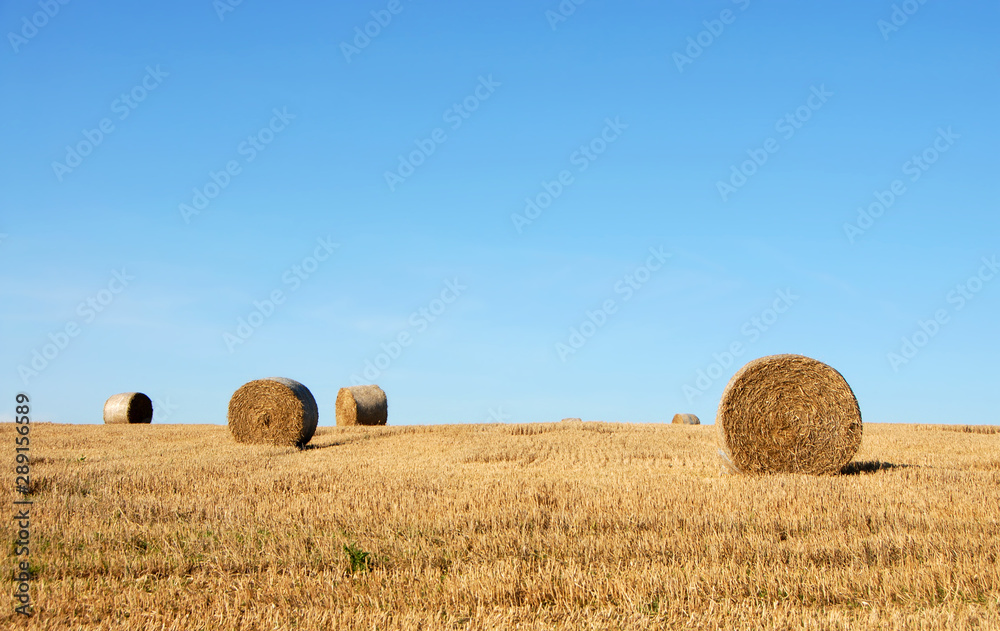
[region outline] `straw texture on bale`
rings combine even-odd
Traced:
[[[387,425],[387,400],[385,392],[378,385],[361,385],[342,388],[338,391],[336,402],[336,426],[362,426]]]
[[[862,419],[855,395],[841,374],[822,362],[799,355],[786,354],[763,357],[747,363],[730,380],[723,393],[716,420],[724,447],[734,468],[743,473],[783,473],[830,474],[839,472],[856,454],[862,438]]]
[[[150,398],[143,393],[129,392],[112,395],[105,403],[103,410],[103,419],[105,424],[151,424],[153,413],[153,407]]]
[[[231,397],[228,410],[228,427],[237,442],[247,443],[302,446],[309,442],[316,429],[318,421],[318,409],[314,398],[308,388],[294,380],[282,378],[268,378],[249,382],[240,387]]]
[[[692,414],[675,414],[672,420],[672,424],[677,424],[700,425],[700,419],[696,415]]]

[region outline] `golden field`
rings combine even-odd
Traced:
[[[751,478],[722,474],[713,426],[553,423],[320,429],[307,449],[243,446],[232,441],[225,426],[187,425],[113,426],[32,424],[31,590],[36,613],[30,620],[15,614],[13,599],[0,611],[0,628],[215,629],[1000,629],[1000,433],[933,426],[867,424],[861,449],[849,473],[831,477],[784,475]],[[0,425],[10,479],[2,485],[3,506],[13,515],[14,425]],[[4,571],[10,595],[15,547],[8,545]],[[16,539],[12,521],[3,515],[6,540]]]

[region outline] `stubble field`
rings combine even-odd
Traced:
[[[821,478],[787,475],[750,478],[722,474],[712,426],[557,423],[320,429],[306,450],[234,444],[225,426],[78,426],[33,424],[31,434],[31,545],[33,618],[17,616],[12,598],[0,613],[1,628],[228,629],[665,629],[999,629],[1000,619],[1000,433],[939,426],[867,424],[861,451],[846,474]],[[11,464],[0,498],[14,514],[14,425],[3,424],[0,434]],[[4,574],[10,595],[15,547],[7,545]],[[11,519],[3,517],[3,535],[11,544],[17,536]]]

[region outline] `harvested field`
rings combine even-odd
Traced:
[[[844,476],[737,476],[721,474],[714,426],[557,423],[544,424],[365,427],[320,427],[306,449],[235,443],[226,426],[150,425],[137,442],[134,428],[116,425],[78,426],[39,424],[32,425],[32,593],[37,612],[31,620],[18,619],[11,603],[0,612],[1,628],[214,629],[298,628],[422,629],[665,629],[913,629],[1000,628],[1000,435],[912,425],[866,424],[862,448]],[[11,509],[13,479],[0,490],[0,500]],[[14,425],[0,425],[0,440],[13,444]],[[14,541],[12,520],[3,519],[4,538]],[[13,548],[7,545],[6,569],[13,566]]]

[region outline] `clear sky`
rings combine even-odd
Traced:
[[[590,420],[657,422],[688,411],[711,423],[725,382],[743,362],[772,353],[801,353],[831,364],[852,384],[867,422],[997,423],[1000,287],[997,197],[999,4],[985,1],[632,1],[447,3],[377,0],[342,3],[47,1],[13,0],[0,6],[0,301],[0,418],[9,419],[18,390],[32,396],[36,420],[95,424],[109,394],[144,391],[158,403],[158,422],[224,423],[231,392],[255,377],[282,376],[302,381],[318,399],[321,425],[333,425],[336,390],[354,382],[381,384],[389,396],[390,424],[553,421],[571,415]]]

